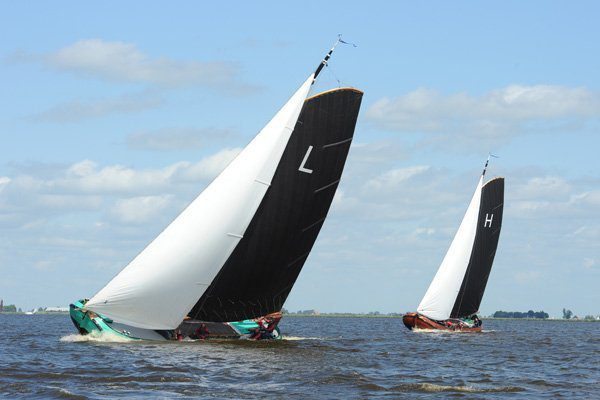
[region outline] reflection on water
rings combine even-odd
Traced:
[[[266,342],[241,341],[131,342],[116,336],[97,335],[84,337],[76,334],[67,316],[37,315],[32,316],[0,315],[0,395],[9,397],[110,398],[118,396],[271,398],[276,397],[303,398],[394,398],[407,396],[419,398],[458,397],[468,398],[595,397],[600,376],[600,323],[579,323],[516,321],[484,321],[484,334],[467,334],[443,332],[411,332],[405,329],[400,319],[372,318],[284,318],[281,325],[285,340]]]

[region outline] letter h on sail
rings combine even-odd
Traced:
[[[494,214],[489,215],[491,214],[486,213],[486,215],[484,223],[484,228],[487,227],[491,227],[492,226],[492,222],[494,215]],[[488,225],[489,222],[489,226]]]

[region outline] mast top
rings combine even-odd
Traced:
[[[490,153],[488,153],[488,157],[485,164],[482,174],[483,178],[484,177],[489,163],[491,157],[498,158],[500,157]]]
[[[334,50],[339,43],[352,45],[353,47],[357,47],[357,45],[356,44],[344,41],[341,37],[341,34],[338,34],[338,38],[329,51],[325,56],[316,69],[314,73],[314,79],[315,81],[317,77],[321,71],[327,64]]]

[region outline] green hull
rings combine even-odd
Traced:
[[[116,335],[119,339],[142,340],[177,340],[177,333],[181,333],[183,337],[189,337],[195,340],[194,334],[195,328],[201,325],[207,331],[207,335],[202,335],[201,339],[281,339],[282,337],[278,328],[274,329],[271,335],[256,335],[260,328],[258,323],[253,320],[248,320],[225,323],[216,323],[197,321],[184,321],[177,330],[161,331],[137,328],[117,323],[105,317],[85,309],[86,300],[79,300],[70,305],[70,318],[80,334],[85,335],[97,333],[106,333]]]
[[[135,340],[139,340],[138,338],[132,337],[125,334],[114,329],[108,324],[113,322],[112,321],[96,314],[91,313],[83,309],[84,305],[83,301],[79,300],[70,305],[70,316],[73,323],[78,330],[80,334],[84,335],[103,332],[107,332],[115,334],[122,338],[125,338]]]

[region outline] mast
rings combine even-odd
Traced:
[[[437,320],[442,320],[467,316],[477,312],[483,295],[497,246],[502,218],[503,196],[504,182],[503,178],[497,178],[483,185],[483,180],[489,164],[490,157],[497,157],[489,153],[477,186],[466,213],[446,255],[443,260],[425,295],[418,306],[418,312],[430,318]]]
[[[310,253],[325,220],[343,171],[352,140],[362,98],[362,92],[351,88],[339,88],[316,95],[306,100],[293,132],[275,173],[272,182],[244,236],[217,276],[189,313],[190,318],[207,321],[228,322],[258,317],[280,310]],[[345,43],[339,38],[320,63],[313,75],[316,77],[329,60],[337,44]]]
[[[338,36],[338,39],[334,44],[327,54],[325,56],[316,69],[314,73],[314,77],[315,81],[318,76],[323,68],[326,66],[335,48],[340,42],[341,39]]]
[[[173,329],[177,327],[202,296],[244,237],[248,228],[272,183],[276,171],[286,149],[302,108],[317,75],[329,59],[336,45],[343,41],[339,38],[315,72],[311,74],[282,108],[258,134],[210,185],[155,239],[100,291],[87,302],[86,308],[112,319],[116,322],[147,329]]]
[[[482,189],[481,202],[478,219],[476,235],[470,260],[462,284],[451,313],[451,318],[460,318],[469,316],[478,312],[491,270],[498,244],[502,224],[504,195],[504,178],[495,178],[484,185]]]
[[[211,184],[155,239],[116,276],[86,304],[86,308],[119,322],[136,327],[148,329],[175,329],[202,295],[243,237],[247,228],[270,185],[278,165],[314,79],[312,72],[309,77],[276,115]]]

